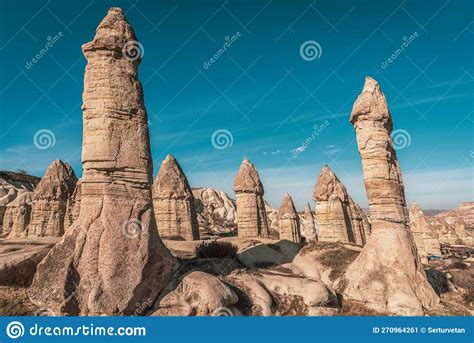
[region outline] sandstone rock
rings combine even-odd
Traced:
[[[269,234],[267,218],[263,197],[264,193],[264,189],[259,177],[258,173],[254,166],[249,160],[245,159],[241,165],[239,170],[234,180],[234,190],[237,200],[237,215],[238,237],[268,237]]]
[[[193,188],[192,190],[195,201],[195,206],[199,225],[201,233],[205,231],[215,235],[223,234],[227,234],[233,231],[237,228],[237,210],[236,201],[232,199],[224,192],[220,190],[209,188]]]
[[[32,192],[40,180],[39,178],[19,172],[0,171],[0,235],[2,235],[2,230],[3,218],[6,210],[6,206],[15,199],[17,195],[21,192],[28,191]]]
[[[32,200],[33,192],[25,191],[19,194],[14,201],[11,202],[7,205],[7,209],[5,213],[3,227],[3,235],[9,238],[27,238],[27,227],[30,221]]]
[[[38,237],[49,236],[58,237],[63,235],[65,228],[64,224],[66,212],[66,205],[69,198],[74,191],[77,179],[70,165],[59,160],[56,160],[51,163],[46,172],[34,191],[31,213],[31,220],[28,226],[28,237]]]
[[[283,198],[280,208],[278,212],[277,217],[279,229],[279,235],[281,240],[288,240],[297,243],[301,242],[301,236],[299,216],[298,215],[291,197],[287,192]]]
[[[178,163],[173,156],[168,155],[162,163],[157,177],[153,187],[153,200],[155,215],[159,233],[161,238],[181,238],[187,240],[199,240],[199,228],[196,215],[196,211],[194,207],[194,198],[187,179]]]
[[[66,206],[65,224],[64,225],[65,230],[67,230],[79,216],[80,209],[81,191],[81,180],[79,179],[76,184],[76,185],[75,189],[73,193],[68,199]]]
[[[319,241],[328,242],[340,242],[347,243],[351,242],[360,245],[365,244],[366,236],[370,231],[370,225],[365,215],[362,210],[352,199],[348,194],[345,187],[331,169],[326,165],[324,165],[317,180],[314,188],[313,197],[316,202],[316,218],[318,225],[319,233],[318,237]]]
[[[474,202],[463,202],[456,209],[438,214],[431,218],[430,217],[430,222],[437,227],[440,242],[451,244],[463,244],[471,246],[474,246]]]
[[[436,227],[430,223],[429,219],[425,216],[422,210],[417,203],[413,203],[409,210],[410,228],[420,256],[421,260],[426,263],[427,256],[432,255],[441,256],[440,243]]]
[[[317,241],[317,235],[316,224],[311,207],[309,203],[306,203],[304,211],[304,229],[306,241],[310,242],[311,241]]]
[[[229,311],[227,315],[232,315],[231,307],[238,302],[238,296],[227,286],[216,277],[206,273],[198,271],[194,271],[184,277],[182,281],[175,290],[167,294],[160,300],[158,309],[152,314],[156,316],[200,316],[221,315],[225,314],[220,312]]]
[[[356,131],[358,146],[362,162],[364,180],[369,202],[371,225],[371,235],[361,253],[345,273],[345,284],[344,294],[347,298],[365,303],[367,307],[383,313],[387,312],[394,315],[423,315],[426,309],[434,307],[440,300],[428,282],[420,261],[414,241],[408,226],[408,212],[406,208],[403,180],[396,153],[391,142],[392,120],[385,97],[376,81],[367,76],[363,90],[354,104],[350,119]]]
[[[57,314],[82,315],[133,315],[137,306],[146,302],[154,303],[158,293],[170,279],[173,267],[174,259],[159,238],[154,215],[151,191],[152,181],[152,167],[146,111],[143,101],[142,87],[137,74],[139,61],[121,52],[125,43],[136,42],[135,34],[119,8],[111,8],[98,27],[93,41],[82,46],[87,61],[83,97],[83,135],[81,201],[79,217],[39,265],[29,292],[30,299],[37,305],[49,308]]]

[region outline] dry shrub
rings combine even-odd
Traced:
[[[229,242],[219,241],[204,241],[198,245],[195,249],[196,256],[199,258],[237,258],[238,247]]]

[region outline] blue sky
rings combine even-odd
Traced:
[[[454,208],[459,202],[474,200],[473,164],[474,160],[473,111],[474,80],[473,59],[473,23],[474,3],[470,1],[280,1],[276,0],[196,1],[32,1],[30,5],[0,0],[0,63],[0,169],[13,170],[21,169],[40,176],[55,157],[70,162],[79,176],[81,171],[82,114],[81,107],[85,61],[80,46],[93,38],[96,28],[111,6],[121,6],[145,50],[138,74],[144,86],[145,102],[148,111],[155,176],[162,160],[169,152],[179,160],[193,187],[206,186],[223,189],[233,196],[232,186],[233,178],[243,158],[248,157],[258,168],[266,191],[266,200],[278,207],[285,192],[290,192],[299,210],[311,197],[313,187],[322,165],[327,163],[342,180],[353,197],[363,206],[367,204],[354,131],[348,120],[352,105],[362,88],[365,76],[369,75],[378,80],[388,100],[395,127],[410,142],[399,147],[398,154],[405,180],[408,202],[417,201],[423,208]],[[33,141],[38,130],[49,130],[54,136],[54,146],[38,150]],[[224,149],[216,149],[212,143],[213,133],[228,130],[233,144]],[[299,51],[307,41],[318,42],[317,55],[313,60]],[[208,67],[204,66],[233,35],[233,44]],[[40,51],[51,41],[53,45],[43,55]],[[30,62],[38,54],[42,54],[35,62]]]

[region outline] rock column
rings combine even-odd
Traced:
[[[191,240],[199,240],[199,226],[197,220],[197,214],[194,207],[194,199],[192,191],[187,179],[176,159],[169,154],[162,163],[157,177],[153,187],[153,201],[158,230],[161,238],[165,238]]]
[[[84,81],[83,104],[83,135],[81,201],[79,217],[38,266],[29,294],[30,298],[36,305],[46,307],[58,314],[81,315],[132,315],[139,307],[154,303],[158,293],[170,281],[174,259],[159,238],[154,215],[151,190],[152,184],[152,167],[146,111],[143,101],[142,86],[138,79],[139,54],[130,49],[138,44],[133,30],[127,22],[121,9],[112,7],[97,29],[94,39],[82,47],[87,63]]]
[[[28,227],[28,237],[33,238],[47,236],[59,237],[63,235],[65,230],[65,225],[66,207],[68,200],[73,193],[76,185],[77,179],[70,165],[59,160],[56,160],[51,163],[43,177],[34,190],[33,197],[30,223]]]
[[[277,219],[279,230],[279,238],[282,240],[288,240],[297,243],[301,243],[301,237],[299,217],[294,205],[293,201],[290,195],[286,193],[283,198],[282,202],[277,214]]]
[[[234,190],[236,194],[237,202],[237,215],[238,237],[268,237],[269,234],[268,223],[263,197],[264,193],[264,189],[259,177],[258,173],[254,166],[249,160],[245,159],[241,165],[239,170],[234,180]]]
[[[3,227],[3,236],[11,239],[26,238],[27,236],[27,227],[30,221],[31,215],[31,208],[33,192],[26,191],[19,193],[15,200],[8,204],[7,207],[4,218]]]
[[[347,298],[362,302],[368,307],[384,313],[395,315],[424,315],[425,309],[436,305],[440,300],[428,282],[420,261],[414,241],[408,226],[408,212],[406,206],[403,181],[400,168],[391,138],[392,120],[385,97],[376,81],[368,76],[361,94],[354,104],[350,119],[356,131],[358,147],[362,163],[365,186],[368,198],[371,222],[371,235],[359,256],[347,270],[343,281],[344,293]]]
[[[315,221],[311,207],[309,203],[306,203],[304,211],[304,228],[306,241],[310,242],[313,241],[317,241],[317,233]]]
[[[318,237],[319,241],[330,242],[354,243],[360,245],[364,245],[366,238],[366,233],[370,230],[368,221],[364,213],[348,194],[346,189],[339,179],[326,164],[322,169],[314,187],[313,197],[316,203],[316,218],[318,225],[319,232]]]

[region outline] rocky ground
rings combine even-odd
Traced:
[[[351,244],[314,242],[298,244],[280,240],[229,237],[210,241],[189,241],[165,240],[166,245],[179,262],[170,283],[165,288],[155,304],[137,304],[136,315],[217,315],[221,316],[232,315],[255,316],[274,315],[287,316],[328,315],[333,316],[356,315],[387,315],[366,308],[362,303],[347,301],[341,296],[341,290],[335,286],[348,267],[358,256],[361,248]],[[47,309],[35,306],[28,298],[27,291],[38,263],[54,244],[55,240],[45,238],[33,240],[0,240],[0,315],[46,315],[50,313]],[[431,284],[441,298],[441,305],[428,315],[474,315],[474,267],[472,258],[447,258],[431,261],[425,270]]]

